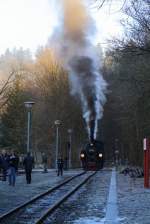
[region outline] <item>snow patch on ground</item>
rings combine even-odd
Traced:
[[[86,218],[81,218],[75,221],[73,224],[108,224],[106,223],[111,224],[117,223],[114,221],[115,222],[111,221],[110,222],[105,220],[107,219],[105,218],[101,219],[94,217],[90,217]],[[127,218],[118,218],[117,221],[121,223],[121,221],[123,221]]]
[[[93,217],[90,217],[86,218],[81,218],[75,221],[74,224],[98,224],[96,223],[103,224],[104,223],[102,219],[100,220],[99,218]]]

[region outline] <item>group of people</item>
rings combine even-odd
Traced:
[[[0,156],[0,167],[2,170],[2,180],[5,181],[6,181],[6,177],[8,174],[9,185],[15,186],[16,177],[16,173],[18,169],[19,158],[14,151],[11,151],[11,153],[6,153],[4,150]]]
[[[16,174],[18,170],[19,160],[19,158],[17,154],[13,151],[12,151],[9,153],[8,153],[5,151],[3,151],[0,155],[0,168],[2,171],[2,181],[6,181],[6,177],[8,176],[8,179],[9,185],[14,186],[15,186],[16,178]],[[30,184],[31,182],[31,174],[34,163],[34,158],[29,154],[31,153],[27,153],[27,156],[24,158],[23,163],[25,170],[27,184]]]
[[[8,176],[8,179],[9,185],[14,186],[15,186],[16,180],[16,176],[18,169],[19,162],[19,158],[15,151],[12,151],[9,153],[4,150],[0,155],[0,170],[2,170],[2,181],[6,181],[6,177]],[[31,182],[31,177],[32,169],[34,165],[34,160],[33,155],[32,157],[29,151],[25,157],[24,156],[23,162],[24,170],[25,168],[26,180],[27,184],[30,184]],[[63,175],[63,167],[64,163],[62,158],[59,158],[57,162],[57,175]],[[44,168],[43,172],[47,172],[47,157],[44,152],[42,156],[42,160],[44,167],[42,168]]]

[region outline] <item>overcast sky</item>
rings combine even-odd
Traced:
[[[54,28],[57,24],[57,9],[54,4],[54,0],[0,0],[0,54],[3,54],[7,48],[13,49],[15,46],[16,48],[23,47],[24,49],[28,48],[34,53],[38,47],[42,45],[42,46],[46,44],[48,39],[52,33]],[[93,8],[93,14],[96,20],[97,27],[98,29],[98,33],[96,41],[99,42],[105,42],[107,38],[109,38],[114,35],[118,35],[121,34],[121,27],[118,22],[121,16],[121,13],[117,11],[120,9],[121,4],[116,0],[110,8],[108,5],[102,9],[98,11]],[[55,0],[55,4],[59,0]]]

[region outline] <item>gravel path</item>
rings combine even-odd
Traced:
[[[128,177],[130,176],[125,176],[122,174],[118,174],[117,177],[118,198],[118,206],[120,221],[121,224],[150,224],[150,189],[144,189],[143,184],[143,178],[139,178],[135,179]]]

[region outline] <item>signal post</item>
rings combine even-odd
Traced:
[[[149,188],[150,186],[149,182],[150,180],[150,139],[146,138],[145,137],[143,141],[144,157],[144,186],[145,188]]]

